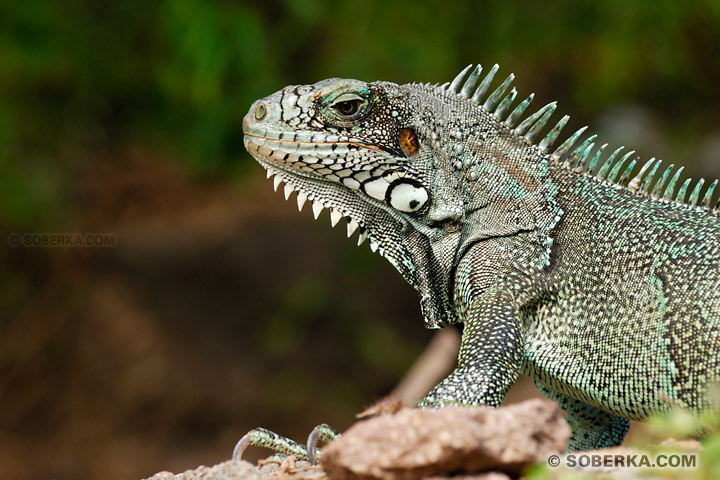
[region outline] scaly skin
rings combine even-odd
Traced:
[[[516,90],[506,95],[512,76],[485,99],[497,66],[478,84],[481,69],[465,70],[448,86],[412,85],[332,79],[306,86],[291,86],[253,104],[243,123],[246,148],[279,184],[284,183],[286,196],[297,191],[299,208],[309,198],[316,214],[329,207],[333,223],[348,218],[348,237],[357,229],[419,292],[426,326],[432,329],[463,321],[464,329],[457,369],[424,399],[423,405],[469,404],[497,406],[520,372],[532,377],[541,390],[565,409],[573,432],[567,450],[595,448],[620,444],[632,419],[642,419],[676,405],[697,413],[710,407],[707,388],[720,380],[720,221],[717,208],[709,209],[715,183],[700,197],[702,182],[697,183],[685,204],[688,181],[675,194],[678,176],[671,165],[658,180],[658,162],[651,160],[630,180],[634,165],[617,151],[599,162],[604,146],[594,151],[593,135],[571,152],[584,128],[552,152],[551,147],[568,118],[564,117],[539,143],[533,143],[556,107],[550,103],[516,127],[532,96],[508,115]]]

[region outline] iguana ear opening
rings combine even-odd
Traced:
[[[416,135],[413,130],[407,128],[403,128],[399,133],[398,139],[400,146],[406,155],[410,156],[414,154],[418,151],[419,147],[419,143]]]

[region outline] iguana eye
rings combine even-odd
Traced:
[[[356,101],[345,101],[335,105],[334,107],[343,115],[347,116],[351,116],[355,114],[359,109],[360,101],[354,100]]]
[[[366,104],[366,100],[358,95],[350,93],[346,93],[337,97],[331,106],[339,115],[341,117],[349,120],[357,118],[361,112],[361,107]]]

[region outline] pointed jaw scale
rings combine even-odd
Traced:
[[[260,127],[252,121],[249,113],[243,121],[245,146],[248,151],[267,171],[267,177],[271,180],[275,191],[282,190],[286,201],[296,192],[298,211],[302,209],[309,199],[312,209],[312,214],[316,220],[325,208],[330,211],[331,226],[336,226],[344,216],[347,221],[347,232],[349,237],[359,230],[358,246],[368,238],[373,239],[372,245],[373,251],[377,251],[381,241],[372,235],[372,228],[367,219],[378,216],[376,210],[363,195],[346,185],[354,186],[351,176],[352,171],[334,166],[333,161],[341,162],[350,151],[349,143],[332,143],[340,140],[338,136],[319,134],[315,132],[300,132],[287,134]],[[290,138],[301,138],[302,140],[283,140],[286,136]],[[271,102],[266,102],[268,109],[272,111]]]
[[[299,179],[284,171],[267,164],[262,159],[257,160],[267,169],[269,178],[275,191],[282,191],[285,199],[290,200],[291,193],[295,192],[298,210],[301,211],[309,200],[313,217],[317,220],[326,208],[330,213],[330,222],[332,227],[337,226],[344,217],[346,221],[346,231],[349,238],[359,231],[358,240],[358,246],[371,238],[370,246],[373,252],[379,251],[382,241],[372,235],[372,227],[366,220],[368,216],[364,200],[355,194],[354,202],[350,208],[344,208],[336,205],[348,205],[339,192],[348,192],[347,188],[325,184],[321,185],[324,193],[330,187],[334,193],[324,195],[312,187],[312,180],[306,179]],[[378,217],[377,212],[374,217]]]
[[[358,245],[369,239],[372,250],[384,253],[395,248],[385,233],[374,233],[374,223],[392,224],[402,220],[385,202],[360,192],[361,182],[366,180],[375,165],[385,165],[395,161],[393,157],[371,145],[365,145],[361,140],[326,131],[295,130],[283,121],[280,105],[282,95],[274,94],[253,104],[249,112],[243,119],[244,147],[267,171],[268,178],[272,180],[275,191],[282,190],[286,200],[295,192],[299,211],[310,199],[313,215],[317,219],[324,208],[329,210],[331,225],[336,226],[342,218],[346,218],[348,237],[360,230]]]

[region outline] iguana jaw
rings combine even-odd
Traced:
[[[383,236],[378,232],[373,232],[373,224],[383,224],[387,222],[403,222],[402,218],[395,216],[379,201],[362,197],[355,192],[361,184],[350,175],[350,169],[329,169],[330,161],[346,155],[350,148],[378,151],[369,145],[332,135],[326,135],[316,132],[280,132],[258,127],[246,116],[243,123],[245,149],[267,170],[268,178],[273,178],[276,191],[283,183],[286,200],[295,191],[299,210],[310,200],[314,216],[318,218],[323,209],[329,209],[333,227],[344,217],[347,221],[348,238],[359,230],[358,245],[368,239],[373,252],[380,250],[381,255],[392,246],[383,244]]]
[[[345,178],[346,183],[342,183],[342,177],[335,174],[340,170],[330,170],[325,164],[335,155],[346,157],[350,148],[366,148],[359,141],[337,141],[337,136],[329,136],[316,132],[295,132],[289,133],[275,132],[254,126],[247,116],[243,122],[245,148],[266,169],[268,178],[273,178],[276,191],[282,184],[286,200],[295,191],[299,210],[309,199],[316,220],[324,209],[329,209],[332,227],[336,225],[342,218],[346,218],[348,238],[359,230],[358,246],[368,239],[372,252],[378,252],[392,263],[413,286],[417,287],[417,276],[415,271],[401,260],[409,256],[398,233],[413,228],[403,216],[396,213],[383,202],[359,194],[350,175]],[[300,140],[280,140],[286,137]],[[367,150],[378,151],[370,146]]]

